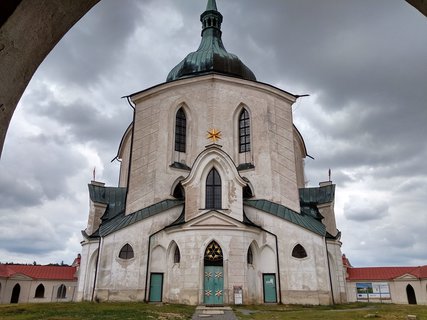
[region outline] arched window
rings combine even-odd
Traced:
[[[247,253],[247,264],[251,264],[252,266],[253,262],[253,255],[251,247],[249,246]]]
[[[175,151],[182,152],[186,152],[186,116],[184,111],[182,107],[177,111],[176,115],[175,124]]]
[[[185,199],[185,191],[181,183],[182,182],[179,182],[174,189],[173,193],[173,197],[174,197],[181,200]]]
[[[17,303],[19,302],[20,290],[21,289],[19,284],[17,284],[13,287],[10,303]]]
[[[180,251],[177,245],[174,252],[174,263],[180,263]]]
[[[65,299],[66,297],[66,286],[63,284],[62,284],[58,287],[57,294],[57,299]]]
[[[416,296],[415,292],[413,288],[409,283],[406,288],[408,303],[409,304],[417,304]]]
[[[293,257],[298,258],[303,258],[307,257],[307,255],[306,251],[302,245],[298,244],[293,248],[292,255]]]
[[[43,284],[39,284],[36,289],[35,294],[35,298],[44,298],[45,286],[44,288]]]
[[[247,185],[243,187],[242,190],[243,195],[243,199],[248,199],[253,197],[253,194],[251,189],[249,185]]]
[[[207,209],[221,209],[222,203],[221,177],[215,168],[212,168],[207,177],[206,182],[206,198],[205,205]]]
[[[219,246],[217,242],[213,241],[207,246],[207,247],[205,251],[204,260],[204,265],[207,266],[223,266],[223,255],[221,247]]]
[[[250,142],[250,120],[248,111],[244,108],[243,108],[240,114],[239,119],[239,152],[242,153],[250,151],[251,147]]]
[[[128,244],[125,244],[120,251],[119,256],[119,258],[124,259],[132,259],[134,256],[134,252],[132,247]]]

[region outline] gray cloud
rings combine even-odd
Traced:
[[[423,40],[427,31],[426,19],[404,1],[301,0],[297,1],[217,0],[219,9],[224,16],[223,37],[227,50],[236,54],[253,70],[258,79],[297,94],[310,93],[311,97],[300,99],[294,107],[294,119],[305,139],[309,153],[317,160],[306,160],[306,174],[311,186],[327,179],[328,168],[332,168],[332,178],[337,185],[336,209],[339,229],[343,232],[343,249],[354,265],[426,264],[425,247],[427,243],[424,200],[427,190],[427,175],[424,162],[427,157],[426,135],[427,102],[427,43]],[[30,84],[12,121],[0,164],[0,228],[10,233],[1,235],[0,261],[10,261],[9,257],[20,260],[56,262],[58,256],[67,261],[73,259],[78,249],[79,233],[87,219],[87,186],[92,168],[97,165],[97,178],[112,186],[117,184],[118,164],[109,162],[115,156],[122,134],[132,119],[132,111],[120,97],[146,88],[164,81],[169,71],[191,51],[196,50],[200,41],[200,13],[205,9],[205,2],[198,0],[175,1],[171,0],[125,1],[103,0],[68,33],[42,64]],[[20,231],[15,228],[19,223],[24,224]],[[371,194],[379,194],[373,202]]]
[[[344,214],[347,219],[360,222],[364,222],[372,220],[380,220],[385,217],[389,215],[389,208],[387,203],[382,201],[374,201],[371,199],[355,197],[351,202],[346,203],[344,207]]]

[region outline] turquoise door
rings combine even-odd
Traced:
[[[163,274],[161,273],[151,273],[150,280],[150,291],[149,298],[150,302],[161,302],[162,300],[162,294],[163,278]]]
[[[264,302],[267,303],[273,303],[277,302],[276,291],[276,283],[275,274],[263,274],[263,278],[264,298]]]
[[[223,291],[224,285],[223,266],[204,266],[204,303],[207,305],[212,305],[223,304]]]

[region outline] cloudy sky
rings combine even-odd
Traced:
[[[294,120],[305,139],[309,154],[316,160],[306,159],[306,174],[309,187],[328,179],[328,168],[332,169],[332,179],[337,186],[335,207],[338,227],[342,232],[343,250],[354,266],[399,265],[427,265],[427,212],[425,201],[427,194],[427,36],[427,19],[403,0],[216,0],[223,17],[223,39],[227,50],[238,55],[260,80],[296,94],[311,94],[294,104]],[[80,250],[81,231],[86,226],[88,210],[88,184],[96,166],[96,179],[116,187],[118,179],[118,163],[109,161],[115,157],[122,134],[131,121],[132,110],[121,97],[163,82],[171,69],[200,43],[200,17],[207,0],[102,0],[61,41],[38,69],[20,102],[9,129],[0,163],[0,262],[71,262]]]

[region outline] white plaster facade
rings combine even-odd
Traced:
[[[56,277],[49,273],[53,271],[51,266],[44,266],[18,265],[19,271],[15,272],[16,265],[0,265],[0,304],[19,303],[32,303],[55,302],[65,302],[74,301],[76,292],[77,278],[70,279],[69,272],[71,271],[67,270],[64,274],[60,274]],[[42,272],[49,278],[37,278],[32,274],[40,274],[40,269],[48,269]],[[71,267],[53,267],[53,268],[72,269],[71,272],[75,273],[77,268]],[[58,269],[53,273],[58,274]]]
[[[260,199],[288,208],[297,214],[301,212],[299,189],[304,187],[304,160],[306,153],[303,139],[292,123],[292,104],[297,97],[269,85],[216,74],[210,74],[163,84],[132,95],[131,99],[135,106],[135,120],[123,137],[118,155],[121,159],[120,186],[128,190],[122,219],[133,217],[139,211],[168,199],[173,200],[174,189],[180,182],[185,192],[185,201],[179,205],[130,224],[113,232],[98,236],[96,232],[100,226],[102,213],[108,208],[106,203],[91,200],[86,239],[82,243],[82,259],[79,278],[78,295],[79,300],[150,300],[150,275],[154,273],[163,275],[161,301],[192,304],[204,304],[204,254],[207,246],[213,241],[220,245],[223,255],[224,286],[223,303],[234,304],[233,290],[237,286],[243,289],[243,303],[264,303],[263,274],[273,274],[277,283],[276,301],[286,303],[323,304],[346,301],[344,276],[339,239],[326,239],[326,233],[320,234],[303,226],[245,204],[242,190],[249,185],[254,199]],[[212,167],[217,170],[221,178],[221,208],[213,210],[205,207],[206,178]],[[244,107],[250,115],[251,151],[239,154],[238,116]],[[174,148],[176,113],[182,107],[187,119],[186,152],[176,152]],[[332,203],[317,205],[325,218],[327,233],[337,235]],[[119,252],[126,243],[133,247],[134,257],[126,260],[119,258]],[[221,130],[221,140],[212,144],[206,137],[206,132],[213,128]],[[292,257],[292,250],[298,244],[302,245],[308,254],[304,259]],[[174,263],[174,251],[178,246],[180,254],[180,263]],[[253,254],[253,262],[248,264],[247,253],[250,246]],[[180,224],[171,226],[184,213]],[[173,163],[183,164],[187,167],[173,167]],[[252,166],[238,170],[243,163]],[[98,186],[103,189],[103,184],[92,182]]]
[[[241,296],[244,303],[281,302],[285,303],[326,304],[346,301],[345,280],[340,251],[340,233],[336,228],[333,208],[335,186],[330,182],[316,188],[305,188],[304,161],[307,153],[302,136],[293,124],[292,107],[298,96],[256,80],[255,75],[234,55],[226,52],[221,39],[222,15],[218,12],[215,0],[208,0],[206,11],[201,14],[202,40],[198,50],[190,54],[169,73],[166,82],[131,95],[127,98],[134,109],[133,121],[122,138],[117,156],[121,163],[119,187],[107,187],[95,181],[89,185],[90,209],[87,227],[84,234],[78,292],[78,298],[84,300],[131,300],[158,301],[193,304],[234,304],[236,294]],[[221,137],[214,136],[218,130]]]
[[[353,302],[360,301],[367,302],[405,304],[414,304],[427,305],[427,266],[421,266],[417,267],[372,267],[359,268],[347,267],[347,279],[346,286],[348,301]],[[367,295],[359,296],[357,286],[362,283],[368,283],[375,287],[382,285],[386,287],[385,294],[380,295],[376,294],[368,296]],[[375,273],[375,277],[366,277],[360,276],[360,271],[367,275]],[[368,272],[373,269],[374,272]],[[379,273],[377,269],[381,269]]]

